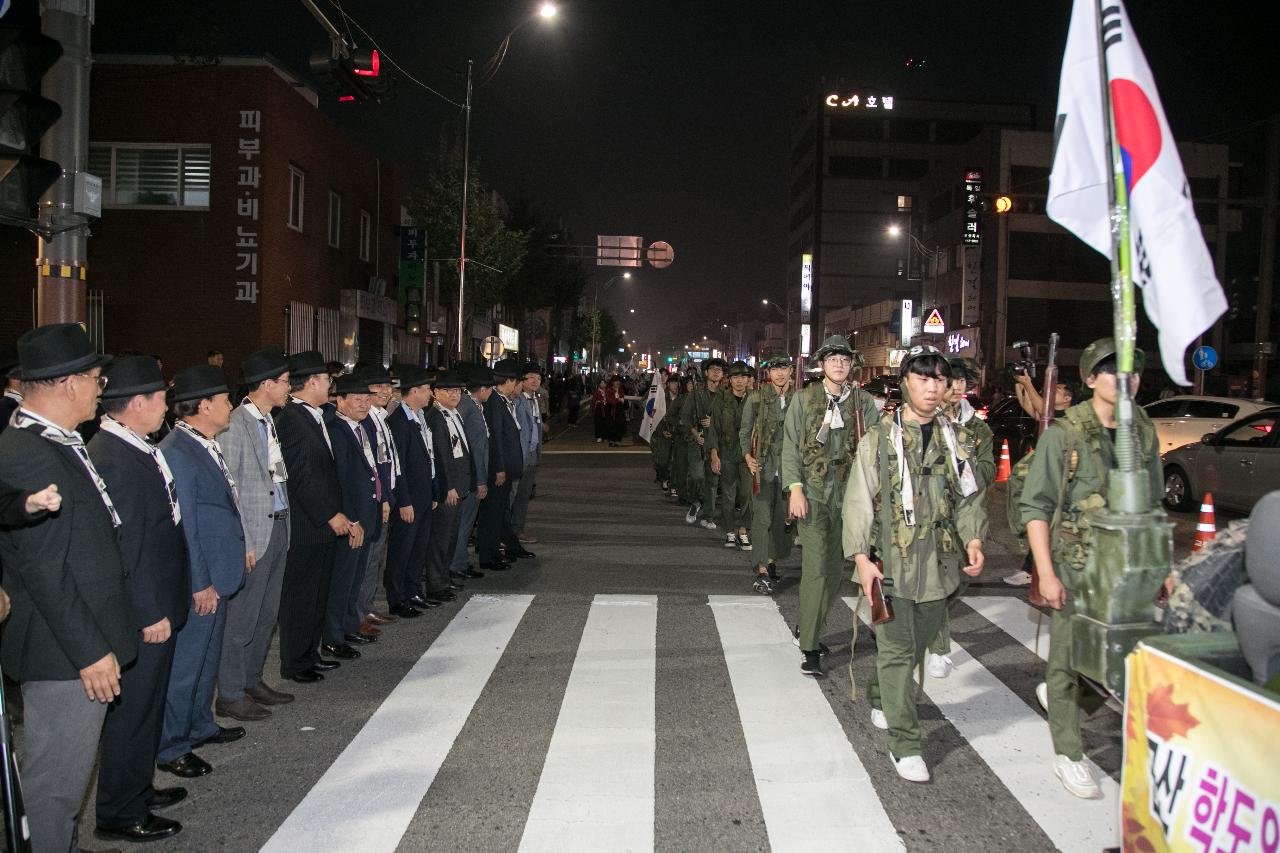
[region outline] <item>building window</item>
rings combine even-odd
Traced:
[[[359,259],[366,262],[370,260],[371,224],[371,214],[367,211],[361,210],[359,214]]]
[[[335,248],[340,248],[341,212],[341,195],[331,190],[329,194],[328,217],[328,245]]]
[[[290,184],[289,207],[287,223],[289,227],[300,232],[303,231],[304,219],[303,215],[305,194],[305,173],[291,164],[289,168],[290,176]]]
[[[89,146],[88,172],[103,178],[103,206],[108,207],[129,207],[155,209],[210,209],[210,145],[126,144],[94,143]]]

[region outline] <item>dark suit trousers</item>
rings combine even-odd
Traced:
[[[192,750],[197,742],[216,733],[218,728],[213,718],[212,703],[225,625],[225,600],[220,600],[214,615],[200,616],[191,608],[185,625],[178,633],[166,699],[163,730],[157,761],[163,763],[171,762]]]
[[[125,826],[144,821],[149,813],[153,778],[164,718],[163,713],[177,635],[171,635],[169,640],[160,644],[139,643],[137,659],[121,674],[121,694],[109,707],[102,734],[101,755],[96,804],[97,823],[101,826]]]
[[[460,514],[462,501],[452,507],[441,501],[431,515],[431,528],[425,576],[425,590],[427,594],[447,590],[449,585],[449,570],[454,554],[457,537],[466,534],[459,531]]]
[[[371,556],[371,544],[368,539],[357,549],[350,548],[347,539],[341,539],[336,546],[323,631],[323,642],[327,644],[340,645],[344,643],[343,634],[357,633],[362,617],[358,610],[358,602],[361,584]]]
[[[388,605],[393,608],[402,604],[409,598],[420,593],[419,583],[425,567],[431,533],[432,513],[429,505],[425,508],[415,507],[415,515],[413,524],[407,524],[399,518],[398,510],[393,510],[385,578],[385,583]]]
[[[318,542],[306,535],[297,535],[296,527],[287,554],[278,618],[280,637],[281,676],[287,678],[308,670],[319,660],[318,648],[321,641],[326,615],[335,547],[346,547],[346,538]]]
[[[477,529],[477,550],[480,562],[493,562],[499,559],[499,546],[510,543],[510,530],[511,481],[508,480],[503,486],[490,486],[487,497],[479,503]]]

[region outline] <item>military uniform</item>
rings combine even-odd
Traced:
[[[687,446],[691,439],[686,431],[682,430],[680,425],[682,408],[688,397],[683,391],[675,397],[668,400],[667,412],[658,426],[658,433],[671,432],[671,438],[665,439],[669,444],[669,484],[671,496],[687,500],[688,490],[688,462],[689,456]],[[681,382],[685,380],[672,378],[668,382],[675,381]]]
[[[781,396],[771,383],[763,383],[759,389],[750,393],[744,407],[739,433],[739,443],[745,455],[753,449],[759,466],[759,493],[752,498],[751,533],[753,548],[758,552],[757,567],[764,568],[790,556],[792,540],[785,530],[787,497],[781,477],[781,469],[784,419],[788,405],[795,398],[791,386]],[[772,593],[775,576],[766,577],[763,584],[757,579],[757,591]],[[790,365],[789,356],[775,356],[767,361],[766,366]]]
[[[1048,716],[1055,753],[1075,762],[1083,758],[1079,724],[1081,689],[1072,661],[1072,597],[1092,545],[1088,511],[1105,508],[1110,473],[1115,463],[1114,438],[1099,420],[1090,400],[1071,407],[1039,439],[1018,505],[1023,523],[1042,521],[1050,526],[1050,543],[1055,574],[1068,592],[1064,608],[1052,611],[1049,656],[1047,664]],[[1137,443],[1142,465],[1150,476],[1151,509],[1157,509],[1164,492],[1158,440],[1154,426],[1142,408],[1134,406]],[[1102,339],[1086,349],[1081,358],[1081,374],[1087,377],[1096,365],[1115,351],[1111,339]],[[1135,351],[1135,364],[1140,371],[1142,351]]]
[[[843,542],[845,555],[870,555],[873,545],[881,561],[888,595],[893,595],[894,619],[874,627],[877,644],[876,666],[867,688],[871,706],[884,714],[891,738],[891,753],[895,761],[922,754],[913,673],[940,627],[949,597],[960,587],[961,565],[967,564],[966,543],[984,539],[988,527],[983,493],[969,464],[966,428],[953,426],[945,417],[932,419],[928,444],[921,424],[904,416],[906,405],[891,415],[885,415],[868,432],[859,449],[844,497]],[[907,397],[905,377],[910,361],[904,360],[902,388]],[[930,346],[924,354],[938,354]]]
[[[994,436],[986,421],[979,417],[967,400],[962,398],[946,408],[945,414],[955,426],[963,428],[965,450],[973,468],[979,488],[985,492],[994,481],[996,468],[994,456]],[[943,614],[942,624],[929,651],[936,655],[948,655],[951,649],[951,637],[949,625],[950,607],[968,590],[969,576],[961,574],[960,585]],[[970,384],[976,382],[977,374],[976,365],[969,359],[954,358],[950,360],[953,370],[963,370]]]
[[[714,524],[716,499],[719,476],[711,473],[709,454],[705,441],[708,427],[703,425],[703,420],[711,415],[718,392],[710,390],[703,381],[687,398],[681,408],[680,419],[681,432],[686,442],[688,490],[687,498],[694,508],[685,519],[691,523],[698,521],[708,524]],[[721,359],[709,359],[704,366],[704,372],[715,366],[725,367]],[[695,434],[703,436],[703,444],[699,444]]]
[[[749,534],[744,543],[737,538],[737,530],[751,528],[751,475],[745,461],[744,450],[740,443],[739,435],[745,405],[750,392],[745,390],[742,396],[737,396],[730,385],[723,388],[715,397],[711,414],[712,422],[707,434],[708,455],[714,450],[720,463],[721,518],[728,540],[725,546],[740,545],[746,549],[751,549]],[[736,360],[727,371],[728,377],[749,376],[752,369],[744,362]]]
[[[841,547],[841,498],[859,441],[857,429],[859,411],[863,424],[872,424],[879,413],[872,396],[848,381],[838,397],[828,393],[824,382],[817,382],[797,392],[787,407],[783,425],[783,443],[781,453],[781,479],[788,493],[799,485],[808,503],[808,514],[798,522],[799,541],[802,548],[802,574],[800,586],[799,643],[802,652],[818,652],[819,640],[830,604],[836,595],[845,570]],[[853,356],[855,370],[860,362],[842,335],[829,337],[815,354],[815,362],[837,352]]]
[[[664,383],[658,393],[666,395],[666,411],[658,423],[654,425],[649,441],[657,479],[664,490],[671,487],[672,479],[671,465],[674,433],[670,437],[663,432],[672,432],[667,423],[667,418],[675,401],[668,392]],[[677,381],[669,377],[668,382]]]

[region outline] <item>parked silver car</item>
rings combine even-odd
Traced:
[[[1276,405],[1267,401],[1222,397],[1182,395],[1160,400],[1147,404],[1144,408],[1155,425],[1160,442],[1160,453],[1200,441],[1204,434],[1219,430],[1231,422]]]
[[[1280,488],[1280,407],[1273,407],[1243,417],[1214,432],[1205,434],[1199,442],[1181,447],[1162,454],[1165,487],[1164,504],[1170,510],[1191,510],[1198,505],[1204,493],[1212,493],[1215,505],[1247,513],[1264,494]]]

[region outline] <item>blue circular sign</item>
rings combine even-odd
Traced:
[[[1216,366],[1218,359],[1218,354],[1214,348],[1207,346],[1200,346],[1194,350],[1192,360],[1195,367],[1201,370],[1209,370]]]

